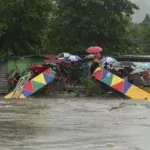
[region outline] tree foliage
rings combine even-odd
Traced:
[[[142,23],[140,24],[146,27],[150,26],[150,19],[149,14],[146,14],[146,15]]]
[[[66,51],[70,51],[85,50],[88,46],[95,45],[99,45],[104,48],[106,53],[122,53],[126,51],[132,44],[128,37],[130,22],[131,21],[130,16],[134,13],[134,9],[139,9],[136,5],[127,0],[68,0],[60,0],[58,3],[58,9],[57,16],[55,22],[55,26],[50,34],[57,40],[58,50]]]
[[[150,18],[148,14],[147,13],[144,19],[141,23],[137,24],[133,24],[132,26],[131,39],[137,44],[139,49],[141,50],[141,54],[150,54],[150,48],[149,50],[150,46]]]
[[[1,54],[10,55],[21,55],[36,54],[43,53],[43,51],[47,51],[47,53],[53,52],[53,53],[65,51],[72,52],[80,51],[84,51],[88,46],[98,45],[104,48],[104,52],[108,54],[118,54],[132,52],[132,48],[137,46],[130,39],[132,35],[129,35],[131,27],[131,16],[138,7],[134,4],[127,0],[35,0],[37,1],[29,0],[0,0],[0,50]]]
[[[31,0],[0,0],[0,28],[1,48],[1,53],[8,55],[17,55],[34,54],[38,54],[42,49],[43,51],[43,46],[44,42],[47,37],[47,31],[49,20],[50,13],[52,6],[52,2],[49,0],[35,0],[37,1]]]

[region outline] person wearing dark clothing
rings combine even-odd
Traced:
[[[91,74],[93,74],[97,67],[98,68],[99,67],[99,63],[97,62],[93,62],[91,66]]]
[[[81,69],[81,64],[82,66],[81,62],[72,62],[72,68],[73,66],[72,72],[73,70],[72,75],[73,82],[74,80],[77,85],[81,84],[81,82],[80,78],[81,72],[80,73]]]
[[[95,57],[92,63],[90,70],[91,74],[93,74],[97,67],[98,68],[100,66],[100,62],[99,58],[95,56]]]

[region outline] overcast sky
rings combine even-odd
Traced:
[[[133,21],[135,22],[139,22],[144,19],[146,13],[147,15],[147,13],[150,14],[150,0],[130,0],[139,6],[140,8],[141,9],[137,11],[133,17]]]

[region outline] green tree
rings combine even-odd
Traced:
[[[129,49],[132,45],[132,43],[129,39],[128,35],[130,27],[130,20],[131,22],[130,16],[134,13],[134,9],[139,9],[136,5],[127,0],[59,0],[57,4],[58,10],[55,19],[53,19],[54,24],[51,25],[52,29],[49,35],[49,39],[55,39],[55,43],[58,51],[71,51],[84,50],[88,47],[92,45],[98,45],[102,46],[105,50],[104,52],[109,53],[127,53]],[[52,49],[55,46],[53,45]]]
[[[150,49],[149,51],[150,45],[150,19],[148,14],[147,14],[142,22],[138,24],[133,24],[131,30],[130,35],[132,40],[137,46],[140,49],[141,53],[142,54],[150,54]]]
[[[142,23],[142,25],[146,26],[150,26],[150,19],[149,14],[146,14],[146,15]]]
[[[52,8],[52,0],[35,0],[37,1],[29,0],[0,0],[0,38],[4,39],[1,43],[0,53],[8,56],[9,55],[21,55],[38,54],[43,50],[45,39],[46,41],[47,35],[48,25]]]

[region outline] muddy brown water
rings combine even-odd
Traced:
[[[108,100],[108,99],[89,98],[85,99],[77,98],[53,98],[49,99],[32,99],[24,101],[8,101],[0,100],[0,150],[150,150],[150,102],[142,101],[128,101],[117,99]]]

